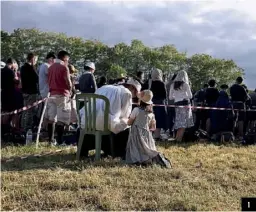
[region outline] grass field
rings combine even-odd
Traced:
[[[225,145],[216,145],[207,143],[191,144],[175,144],[170,144],[165,148],[159,144],[158,148],[172,161],[173,169],[165,169],[155,166],[146,168],[136,167],[129,167],[117,159],[116,160],[108,159],[96,163],[89,160],[81,162],[75,161],[75,150],[66,150],[62,152],[38,158],[30,158],[2,164],[1,171],[1,210],[128,210],[228,210],[240,210],[240,197],[256,196],[256,146],[243,147],[235,144]],[[37,150],[32,147],[2,147],[1,153],[3,158],[45,152],[53,149],[48,147],[41,147]]]

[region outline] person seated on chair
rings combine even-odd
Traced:
[[[126,145],[128,140],[129,132],[129,127],[127,123],[132,109],[132,98],[136,96],[141,89],[141,85],[138,81],[130,78],[127,82],[121,85],[107,85],[100,88],[94,94],[102,95],[108,98],[110,102],[109,115],[109,129],[112,133],[111,137],[112,136],[114,148],[114,155],[117,157],[125,158],[126,150]],[[96,100],[96,130],[104,130],[104,110],[105,108],[103,100]],[[84,140],[85,141],[82,146],[81,156],[88,157],[88,150],[94,149],[95,145],[95,140],[94,135],[85,135]],[[105,156],[110,155],[110,136],[102,136],[102,148]],[[84,107],[80,110],[81,124],[80,128],[84,129],[85,125],[85,111]]]

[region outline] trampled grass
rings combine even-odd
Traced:
[[[81,162],[75,161],[75,150],[69,150],[38,158],[30,158],[6,163],[2,163],[1,171],[1,210],[122,210],[228,210],[240,210],[240,197],[256,196],[256,146],[250,146],[246,147],[233,144],[227,145],[216,145],[208,143],[170,144],[165,148],[159,143],[158,150],[162,152],[172,161],[173,169],[164,169],[157,166],[144,168],[127,166],[119,160],[105,159],[97,163],[88,160]],[[41,147],[37,150],[33,147],[6,147],[1,150],[2,158],[45,152],[53,148]]]

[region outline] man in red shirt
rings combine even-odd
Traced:
[[[56,122],[57,142],[59,145],[63,143],[63,137],[64,129],[65,125],[70,125],[71,106],[71,102],[70,100],[72,84],[71,83],[69,70],[67,66],[69,59],[69,53],[65,51],[60,51],[54,64],[49,67],[48,72],[48,80],[50,96],[47,106],[46,117],[49,121],[48,128],[48,134],[50,143],[55,143],[54,137],[55,127]]]

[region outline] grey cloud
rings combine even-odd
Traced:
[[[256,23],[244,14],[239,13],[231,10],[210,12],[199,14],[198,17],[204,20],[202,23],[192,23],[189,15],[199,8],[196,2],[166,2],[161,5],[154,3],[129,4],[128,2],[118,3],[72,2],[66,2],[55,4],[50,4],[46,2],[1,2],[2,22],[2,29],[10,32],[16,28],[27,28],[36,27],[45,31],[51,31],[64,32],[71,36],[81,36],[88,39],[95,38],[100,40],[110,45],[120,42],[124,42],[128,43],[133,39],[141,39],[146,45],[153,46],[158,46],[166,44],[174,44],[180,51],[187,51],[189,55],[196,53],[202,53],[210,51],[214,56],[222,58],[232,58],[241,66],[246,70],[247,80],[248,86],[252,88],[256,87],[254,70],[255,68],[254,59],[256,48],[256,41],[248,39],[251,35],[256,34]]]

